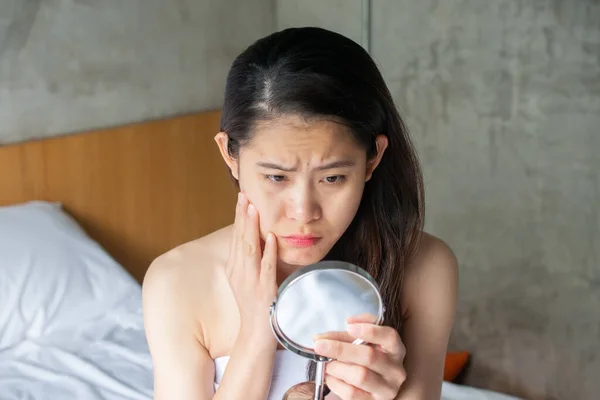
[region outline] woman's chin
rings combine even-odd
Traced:
[[[283,263],[296,266],[301,267],[316,263],[322,260],[326,254],[321,254],[324,253],[315,249],[299,249],[289,248],[287,249],[282,249],[279,254],[279,258]]]

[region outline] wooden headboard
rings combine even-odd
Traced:
[[[140,282],[153,258],[169,249],[233,222],[235,190],[213,139],[219,128],[219,111],[202,113],[102,130],[0,147],[0,205],[10,205],[32,200],[42,200],[60,202],[94,239],[98,242]]]

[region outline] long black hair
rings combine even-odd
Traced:
[[[422,175],[415,149],[390,93],[376,64],[367,52],[358,44],[342,35],[320,28],[306,27],[286,29],[269,35],[253,43],[234,60],[227,78],[220,128],[229,135],[228,152],[233,157],[239,156],[240,147],[251,141],[257,122],[293,114],[307,119],[316,118],[330,118],[347,126],[360,144],[366,149],[368,159],[377,154],[375,137],[379,134],[387,135],[388,145],[379,165],[366,185],[358,211],[349,227],[326,257],[354,263],[367,270],[379,284],[386,307],[386,324],[395,328],[400,332],[402,323],[402,308],[400,304],[404,267],[414,253],[419,242],[424,222],[424,193]]]

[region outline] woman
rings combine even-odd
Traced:
[[[294,354],[279,349],[268,322],[268,311],[280,282],[297,269],[326,258],[344,260],[363,267],[379,282],[387,309],[385,326],[376,326],[364,321],[351,321],[347,337],[325,337],[315,343],[317,351],[338,360],[327,365],[326,382],[332,398],[351,399],[440,399],[445,353],[454,316],[457,293],[457,262],[451,250],[440,240],[422,232],[424,200],[420,168],[410,139],[383,79],[372,59],[359,45],[341,35],[318,28],[294,28],[275,33],[257,41],[235,59],[227,79],[220,131],[214,138],[239,192],[234,224],[167,252],[152,263],[143,283],[145,326],[155,369],[155,399],[205,399],[246,400],[280,399],[285,389],[305,379],[304,364],[290,367]],[[356,346],[347,342],[358,336],[372,345]],[[222,379],[214,379],[227,364]]]

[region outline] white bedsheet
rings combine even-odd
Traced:
[[[521,400],[517,398],[500,393],[467,386],[454,384],[449,382],[444,382],[442,388],[442,393],[441,400]]]
[[[144,332],[141,308],[141,292],[134,288],[130,297],[117,307],[86,326],[79,327],[78,332],[55,332],[52,336],[41,339],[27,339],[16,345],[0,351],[0,400],[152,400],[152,365]]]

